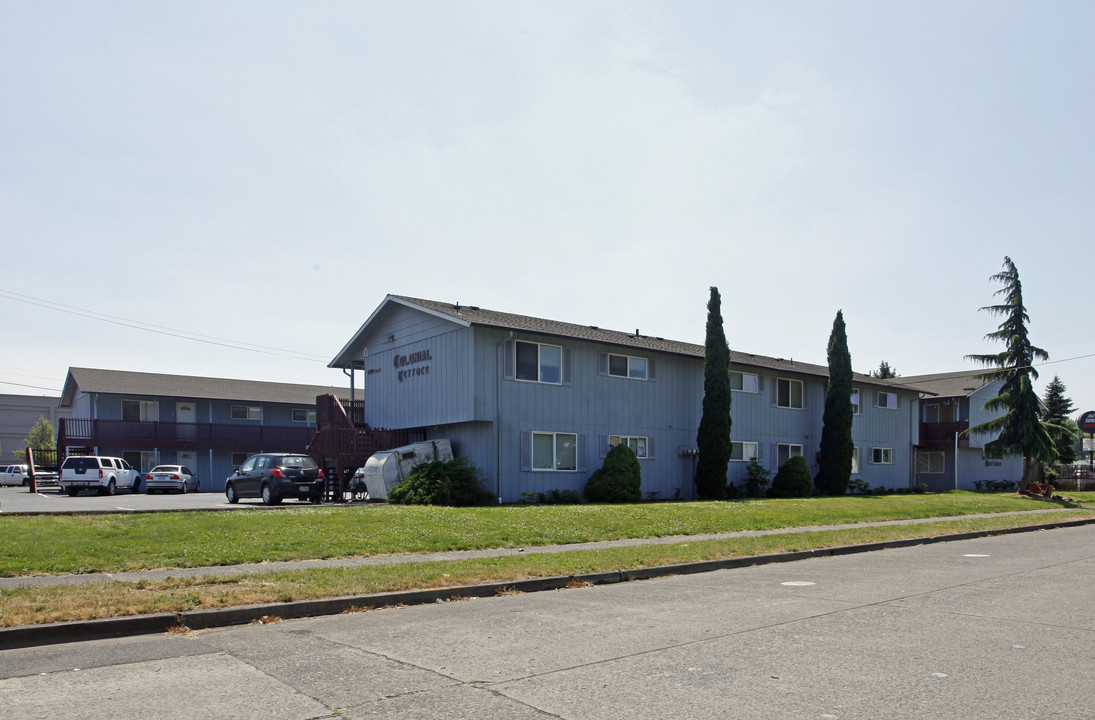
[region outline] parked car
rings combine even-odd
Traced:
[[[0,466],[0,486],[20,486],[29,487],[30,483],[29,469],[28,465],[16,465]],[[57,484],[58,477],[56,473],[50,472],[36,471],[35,476],[36,483],[40,485],[45,484]]]
[[[113,495],[119,489],[127,489],[134,493],[139,492],[142,474],[122,458],[103,456],[70,456],[62,463],[59,474],[60,488],[71,496],[76,496],[82,489],[96,489],[100,494]]]
[[[317,503],[322,500],[324,474],[312,458],[306,455],[289,453],[264,453],[251,456],[225,480],[225,493],[229,503],[236,503],[241,498],[261,498],[264,504],[275,505],[288,497]]]
[[[155,467],[144,476],[145,486],[147,494],[152,494],[159,491],[171,490],[183,493],[198,491],[199,481],[186,466],[176,465],[160,465]]]

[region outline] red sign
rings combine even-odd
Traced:
[[[1078,422],[1080,429],[1086,432],[1095,433],[1095,411],[1086,411],[1080,418]]]

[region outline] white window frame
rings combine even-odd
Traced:
[[[649,441],[647,437],[643,436],[609,435],[609,446],[610,448],[622,443],[628,445],[635,454],[637,459],[647,459],[649,456]]]
[[[805,408],[805,389],[803,381],[790,378],[777,378],[776,385],[776,405],[781,408],[801,410]],[[788,404],[785,405],[780,403],[780,383],[788,383]],[[800,404],[797,406],[793,404],[794,394],[792,389],[796,383],[799,388],[799,398]]]
[[[139,422],[158,422],[158,401],[152,400],[142,400],[122,399],[123,416],[124,418],[124,407],[126,403],[134,403],[138,405],[138,412]]]
[[[919,453],[918,466],[918,474],[944,474],[946,466],[946,454],[942,451],[923,451]],[[933,464],[932,459],[938,459],[938,469],[932,469]]]
[[[230,405],[230,419],[234,420],[257,421],[262,422],[262,406],[238,405]],[[235,411],[241,408],[244,410],[245,417],[235,417]]]
[[[608,353],[608,375],[612,376],[637,380],[649,380],[649,362],[646,357],[631,356],[615,353]],[[625,375],[618,372],[613,372],[612,364],[613,358],[622,359],[625,361],[626,368]]]
[[[859,388],[852,388],[850,399],[854,415],[859,415],[861,412],[861,394]]]
[[[756,442],[742,441],[731,441],[731,447],[730,462],[748,462],[754,458],[759,458],[759,444]]]
[[[578,435],[574,433],[532,431],[530,435],[531,446],[530,451],[531,470],[537,472],[573,472],[578,470]],[[552,467],[536,466],[536,437],[550,436],[552,440]],[[574,456],[574,467],[560,467],[559,446],[559,440],[563,437],[573,438]]]
[[[886,409],[898,409],[898,397],[897,393],[885,391],[876,391],[876,407]],[[892,405],[888,403],[892,398]]]
[[[803,457],[803,447],[801,444],[789,443],[777,443],[777,469],[787,462],[792,457]],[[786,459],[781,461],[780,459],[784,454],[784,448],[786,448]]]
[[[563,385],[565,354],[562,346],[523,340],[517,340],[513,343],[514,360],[513,371],[515,380],[522,382],[532,382],[556,385]],[[518,362],[518,350],[521,345],[527,345],[536,346],[537,352],[537,379],[520,377],[520,368]],[[558,380],[544,380],[543,348],[551,348],[559,350]]]
[[[730,382],[731,390],[737,392],[751,393],[755,394],[759,392],[759,375],[755,373],[749,373],[734,371],[730,371]],[[751,382],[746,382],[746,378],[751,378]],[[734,382],[737,377],[737,383]]]
[[[851,475],[856,475],[860,474],[860,450],[859,446],[854,446],[853,451],[851,467]]]
[[[893,448],[887,447],[873,447],[872,452],[871,463],[874,464],[893,465]]]
[[[291,410],[291,418],[292,422],[316,424],[316,411],[312,410],[296,408]],[[297,413],[305,413],[304,419],[297,419]]]

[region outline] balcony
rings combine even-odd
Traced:
[[[940,450],[951,449],[955,447],[955,437],[958,433],[958,447],[963,448],[969,447],[969,436],[963,433],[969,428],[969,421],[927,423],[921,422],[919,428],[919,448]]]
[[[219,449],[246,452],[261,450],[273,451],[304,452],[315,431],[313,427],[302,424],[298,427],[239,424],[152,422],[138,422],[115,420],[97,420],[73,418],[59,418],[58,443],[60,448],[77,445],[121,448],[132,450],[159,448],[202,449]]]

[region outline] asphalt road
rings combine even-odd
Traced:
[[[123,490],[112,496],[103,496],[90,491],[85,491],[75,497],[70,497],[53,486],[48,486],[35,493],[30,493],[26,487],[0,487],[0,514],[59,512],[106,512],[154,510],[161,511],[171,510],[250,509],[263,508],[270,509],[309,506],[307,502],[301,503],[295,500],[287,500],[279,506],[265,507],[259,499],[245,499],[234,505],[228,503],[224,494],[215,492],[157,494],[133,493]]]
[[[0,709],[11,718],[163,717],[298,718],[654,719],[799,718],[1095,718],[1095,526],[1086,526],[635,582],[366,612],[189,633],[146,636],[0,651]]]

